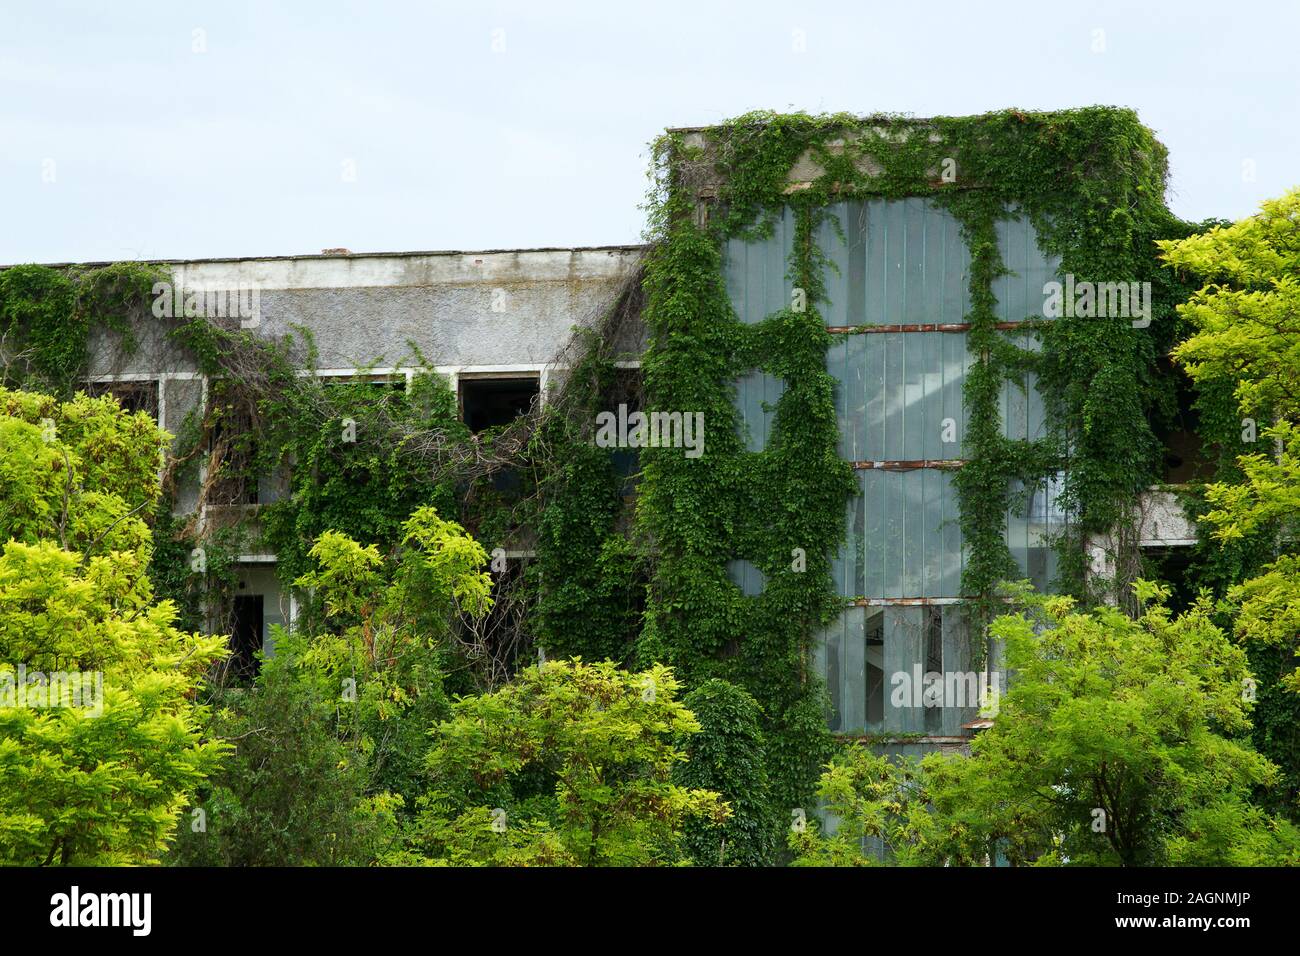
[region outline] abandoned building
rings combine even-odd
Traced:
[[[969,555],[954,476],[968,461],[968,379],[982,357],[972,345],[972,249],[957,215],[920,189],[871,197],[830,195],[808,238],[793,203],[776,212],[765,234],[730,234],[720,243],[721,282],[738,322],[752,326],[792,306],[791,262],[800,243],[810,241],[825,262],[817,309],[830,341],[824,367],[832,378],[839,456],[857,483],[843,513],[843,541],[830,566],[842,610],[832,624],[811,637],[811,661],[829,696],[828,727],[837,734],[896,738],[895,753],[965,746],[980,724],[980,700],[921,707],[895,702],[893,674],[995,672],[997,659],[974,660],[964,609],[963,572]],[[474,433],[503,424],[543,402],[565,372],[563,354],[574,326],[590,326],[643,264],[646,246],[472,252],[348,253],[345,249],[304,256],[169,262],[176,289],[254,289],[260,299],[254,333],[274,339],[298,327],[310,329],[320,351],[313,369],[319,376],[404,385],[422,369],[411,356],[413,344],[455,393],[463,420]],[[151,414],[172,434],[207,400],[209,383],[190,355],[141,322],[138,349],[125,358],[104,347],[92,349],[86,385]],[[1062,275],[1061,257],[1045,249],[1031,214],[1010,210],[995,221],[997,253],[1006,270],[990,280],[998,333],[1029,351],[1037,347],[1026,316],[1043,316],[1044,288]],[[1060,502],[1063,471],[1010,488],[1002,535],[1021,576],[1047,591],[1057,574],[1056,536],[1070,517]],[[274,625],[291,626],[297,612],[295,596],[275,575],[276,555],[258,547],[255,533],[237,561],[239,584],[230,618],[236,644],[245,651],[266,646]],[[756,454],[766,449],[787,381],[760,366],[734,378],[734,399],[743,449]],[[1170,491],[1152,487],[1137,504],[1138,546],[1169,554],[1194,543],[1196,535]],[[1032,373],[1000,384],[999,427],[1003,438],[1030,443],[1047,435],[1047,410]],[[285,493],[284,476],[268,476],[201,505],[200,527],[256,518],[257,509]],[[707,177],[673,182],[702,222],[719,215],[727,184]],[[768,582],[757,562],[738,553],[725,570],[744,596],[760,596]],[[825,174],[815,152],[800,156],[785,175],[785,192],[795,198]],[[654,330],[639,329],[621,344],[614,361],[634,379]],[[1087,542],[1091,574],[1114,574],[1115,544],[1102,534]],[[681,130],[675,148],[710,149],[708,130]],[[176,500],[181,514],[198,508],[200,479]],[[511,563],[531,557],[527,544],[505,549]]]
[[[409,363],[414,349],[439,359],[431,371],[443,377],[457,397],[463,419],[474,432],[507,423],[544,399],[556,370],[554,362],[576,325],[588,324],[637,265],[640,247],[358,254],[333,249],[312,256],[167,262],[177,290],[256,290],[257,317],[227,317],[271,339],[306,328],[320,347],[311,373],[325,378],[403,388],[420,369]],[[196,518],[199,531],[241,524],[245,549],[235,557],[238,582],[231,607],[211,608],[212,626],[229,628],[240,668],[252,668],[252,649],[269,649],[273,626],[289,626],[298,613],[295,597],[275,574],[276,556],[261,545],[257,522],[258,507],[274,502],[288,490],[285,474],[241,478],[199,498],[207,476],[203,471],[177,494],[176,511]],[[102,341],[93,350],[86,383],[91,394],[113,393],[126,408],[148,410],[169,433],[178,434],[189,415],[206,407],[210,383],[189,354],[166,339],[157,325],[144,320],[136,325],[139,347],[126,354]],[[516,563],[530,554],[512,547],[505,556]]]

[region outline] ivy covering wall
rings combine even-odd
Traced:
[[[754,113],[697,133],[674,132],[657,141],[645,318],[651,337],[644,368],[650,408],[705,412],[709,448],[698,460],[664,448],[647,452],[637,518],[654,558],[645,625],[637,646],[639,658],[670,661],[693,684],[716,676],[745,686],[761,704],[772,799],[785,815],[810,804],[816,768],[830,745],[822,716],[822,688],[808,671],[809,642],[844,606],[830,582],[829,560],[843,537],[845,502],[856,491],[849,466],[837,456],[837,423],[825,353],[833,337],[824,328],[826,254],[813,240],[830,204],[848,199],[926,197],[956,218],[970,252],[969,349],[978,358],[966,377],[964,400],[969,417],[956,481],[967,557],[961,586],[974,616],[977,659],[984,646],[982,624],[997,603],[999,583],[1020,576],[1003,534],[1014,483],[1033,486],[1064,470],[1064,503],[1073,520],[1060,542],[1061,591],[1088,596],[1086,542],[1116,529],[1123,553],[1111,593],[1123,599],[1141,566],[1132,529],[1139,495],[1160,478],[1163,450],[1155,432],[1174,411],[1174,382],[1157,367],[1177,333],[1173,309],[1187,291],[1157,261],[1154,240],[1190,233],[1165,207],[1166,151],[1132,111],[1100,107],[1055,113],[1001,112],[984,116],[916,121],[891,117]],[[995,235],[998,221],[1023,214],[1033,222],[1043,249],[1079,282],[1152,282],[1151,326],[1135,329],[1128,318],[1024,316],[1042,343],[1033,351],[999,328],[993,282],[1006,272]],[[787,207],[795,215],[796,237],[786,272],[791,305],[748,327],[737,320],[722,281],[722,244],[730,238],[764,239]],[[761,452],[746,451],[738,434],[734,381],[755,368],[785,380],[768,443]],[[1034,442],[1007,438],[999,417],[999,398],[1008,380],[1023,388],[1026,371],[1035,371],[1049,411],[1050,435]],[[725,574],[732,559],[751,560],[767,581],[761,595],[746,598]]]
[[[638,666],[666,662],[717,718],[699,749],[718,760],[700,771],[713,781],[762,781],[762,797],[733,828],[743,841],[736,858],[769,861],[794,810],[813,807],[817,774],[835,746],[825,721],[825,691],[810,667],[811,642],[845,607],[831,581],[831,560],[843,537],[845,504],[857,491],[852,469],[839,455],[833,379],[826,368],[826,252],[814,241],[833,203],[849,199],[926,197],[957,219],[970,254],[968,347],[978,358],[966,377],[964,401],[969,417],[956,478],[967,557],[962,581],[978,650],[1002,580],[1020,576],[1003,536],[1014,483],[1033,485],[1062,470],[1071,524],[1059,544],[1062,591],[1096,600],[1099,584],[1122,601],[1142,568],[1133,528],[1138,495],[1161,478],[1161,432],[1175,413],[1176,382],[1160,362],[1181,333],[1173,309],[1189,290],[1158,262],[1154,241],[1193,232],[1165,207],[1166,151],[1131,110],[1097,107],[1053,113],[1007,111],[976,117],[930,119],[753,113],[698,133],[672,132],[655,142],[645,263],[597,326],[576,335],[566,380],[543,408],[501,433],[471,437],[458,420],[454,397],[434,375],[380,400],[296,374],[313,363],[310,337],[276,343],[200,320],[175,320],[169,332],[219,388],[173,445],[176,483],[220,462],[211,442],[236,412],[255,425],[256,444],[241,461],[246,477],[290,466],[289,494],[262,515],[286,584],[302,572],[312,539],[329,528],[387,548],[414,506],[432,502],[458,519],[490,549],[525,528],[535,533],[537,557],[518,596],[519,628],[550,654]],[[0,271],[0,334],[34,386],[67,394],[84,376],[87,338],[96,324],[125,334],[159,269],[125,264],[93,272],[26,266]],[[1042,348],[999,329],[993,283],[1006,272],[995,235],[999,220],[1028,216],[1043,248],[1079,281],[1153,283],[1152,323],[1136,329],[1127,318],[1025,316]],[[707,446],[698,458],[670,448],[641,448],[634,506],[610,452],[592,445],[593,421],[611,394],[619,328],[641,320],[649,333],[643,368],[646,409],[704,413]],[[724,287],[722,249],[729,238],[762,239],[788,207],[797,227],[788,267],[789,304],[753,326],[739,322]],[[186,570],[198,530],[171,516],[170,504],[155,520],[168,528],[154,558],[159,589],[190,603],[230,570],[214,547],[204,578]],[[735,381],[755,369],[785,381],[765,449],[748,451],[737,424]],[[1049,411],[1049,437],[1034,442],[1008,439],[999,418],[999,395],[1034,371]],[[1116,530],[1122,556],[1113,583],[1087,578],[1087,541]],[[1233,467],[1228,398],[1201,395],[1207,439],[1221,443],[1223,470]],[[1225,586],[1256,558],[1202,551],[1205,578]],[[749,598],[728,578],[727,563],[748,560],[765,576],[763,593]],[[341,440],[341,419],[359,409],[356,441]],[[492,482],[505,469],[519,478],[505,495]],[[700,837],[700,858],[716,863],[716,848]]]

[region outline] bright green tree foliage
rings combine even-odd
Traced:
[[[1293,190],[1279,199],[1266,201],[1258,214],[1228,226],[1220,226],[1186,239],[1159,242],[1169,264],[1200,276],[1207,283],[1178,311],[1194,325],[1196,332],[1175,348],[1175,355],[1194,379],[1221,374],[1238,381],[1237,396],[1245,412],[1293,411],[1300,407],[1300,190]]]
[[[125,550],[143,555],[150,544],[148,529],[140,515],[149,511],[158,499],[158,473],[165,436],[145,413],[125,414],[111,396],[92,400],[83,394],[64,404],[46,395],[0,388],[0,503],[0,541],[15,539],[30,544],[46,539],[65,545],[69,550],[99,554]]]
[[[483,548],[457,523],[440,518],[432,507],[419,508],[402,526],[402,543],[395,555],[385,562],[374,545],[363,547],[344,535],[327,531],[309,552],[320,567],[297,580],[298,587],[312,589],[326,607],[325,627],[316,629],[303,663],[330,675],[336,686],[356,701],[341,713],[341,730],[363,743],[370,774],[370,792],[399,794],[409,808],[423,788],[423,764],[430,745],[427,730],[450,713],[443,684],[458,615],[479,618],[491,608],[491,576],[483,570],[489,558]]]
[[[1271,783],[1277,768],[1237,738],[1249,731],[1250,684],[1245,655],[1213,622],[1205,600],[1174,619],[1162,605],[1165,591],[1141,581],[1136,590],[1145,610],[1136,621],[1111,608],[1078,614],[1068,598],[1046,599],[1041,619],[1024,613],[999,617],[992,632],[1006,643],[1007,667],[1014,674],[992,729],[977,738],[968,771],[947,781],[940,805],[965,803],[987,815],[987,837],[1003,839],[1008,858],[1024,861],[1140,865],[1178,863],[1198,842],[1207,813],[1247,819],[1246,800],[1252,787]],[[1221,858],[1239,850],[1239,838],[1215,850]],[[1234,838],[1246,835],[1240,823]]]
[[[924,783],[927,775],[912,761],[893,762],[861,746],[849,746],[829,764],[819,780],[818,798],[836,825],[823,831],[811,820],[804,826],[792,827],[788,839],[797,866],[874,866],[887,861],[901,865],[973,864],[977,862],[958,852],[946,857],[937,845],[941,825],[928,806]]]
[[[1252,644],[1252,653],[1281,662],[1279,687],[1300,691],[1300,669],[1288,663],[1300,649],[1300,562],[1295,541],[1300,511],[1300,190],[1293,190],[1278,199],[1265,202],[1257,215],[1180,241],[1161,243],[1168,262],[1206,282],[1179,311],[1193,326],[1195,332],[1174,350],[1175,357],[1203,390],[1224,382],[1233,389],[1239,412],[1243,446],[1251,451],[1238,457],[1233,472],[1205,489],[1207,508],[1203,518],[1218,543],[1232,547],[1251,541],[1273,542],[1258,573],[1228,591],[1229,603],[1237,609],[1236,635]],[[1300,809],[1294,804],[1300,779],[1300,756],[1293,741],[1295,708],[1276,700],[1272,683],[1259,691],[1270,703],[1256,734],[1257,743],[1285,769],[1284,806],[1294,817]]]
[[[1068,597],[1041,599],[1025,611],[996,618],[992,632],[1005,643],[1007,667],[1014,675],[992,727],[974,740],[972,756],[930,754],[916,767],[893,767],[868,755],[850,756],[830,766],[820,792],[843,822],[841,832],[823,843],[811,838],[793,841],[803,863],[855,862],[861,836],[877,837],[899,862],[979,864],[1001,851],[1013,865],[1247,865],[1300,863],[1300,836],[1290,824],[1272,819],[1249,803],[1251,789],[1273,783],[1278,769],[1240,739],[1249,729],[1250,683],[1245,654],[1213,623],[1208,600],[1173,618],[1162,604],[1165,592],[1143,581],[1136,589],[1144,610],[1137,621],[1110,607],[1079,614]]]
[[[155,603],[145,571],[152,547],[148,527],[135,515],[156,501],[159,454],[165,437],[145,415],[127,415],[111,398],[60,403],[45,396],[0,389],[0,537],[7,539],[0,554],[0,684],[13,687],[20,672],[74,675],[85,693],[78,705],[64,697],[60,706],[26,706],[16,697],[0,703],[0,861],[21,864],[116,864],[153,862],[164,850],[193,791],[214,768],[222,747],[200,736],[206,713],[192,701],[203,674],[224,653],[224,638],[183,633],[175,627],[175,607],[169,602]]]
[[[491,578],[483,570],[488,555],[462,528],[427,507],[419,509],[402,525],[402,544],[388,557],[334,530],[321,534],[308,553],[318,566],[295,583],[324,607],[320,618],[301,620],[294,634],[275,633],[275,653],[265,659],[252,689],[219,692],[215,728],[238,744],[235,754],[201,801],[209,823],[206,833],[186,834],[175,861],[203,865],[339,865],[372,863],[380,855],[403,807],[412,807],[425,787],[424,762],[431,745],[428,729],[451,714],[443,683],[450,631],[457,612],[480,616],[490,605]]]
[[[657,665],[639,674],[622,671],[609,662],[588,664],[576,659],[531,666],[499,692],[458,700],[452,718],[433,730],[435,744],[427,762],[433,785],[410,837],[410,850],[393,858],[393,863],[426,861],[464,865],[655,865],[687,862],[680,835],[686,820],[700,816],[724,824],[731,811],[715,792],[683,787],[673,782],[673,768],[685,758],[675,741],[699,730],[699,724],[676,696],[680,686],[668,668]]]

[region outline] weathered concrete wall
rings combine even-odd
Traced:
[[[1152,488],[1141,495],[1133,511],[1133,515],[1138,537],[1137,545],[1143,548],[1176,547],[1190,546],[1198,541],[1195,523],[1189,519],[1176,493],[1162,488]],[[1089,573],[1096,577],[1112,577],[1116,571],[1117,543],[1111,535],[1094,537],[1089,543]]]
[[[424,360],[451,376],[468,369],[541,369],[552,364],[571,339],[573,327],[593,324],[613,305],[625,281],[636,272],[643,248],[628,246],[607,248],[357,255],[170,262],[175,291],[258,291],[258,318],[253,333],[270,338],[295,335],[295,325],[311,331],[317,351],[316,367],[323,372],[370,368],[412,368],[421,364],[409,345],[414,342]],[[205,385],[192,358],[165,336],[172,323],[149,317],[134,324],[135,350],[126,351],[118,334],[96,329],[90,343],[89,378],[101,380],[151,380],[159,382],[159,423],[175,435],[188,414],[201,408]],[[273,560],[258,540],[251,540],[237,567],[241,593],[265,596],[264,637],[269,652],[271,625],[287,623],[293,613],[275,575]],[[644,330],[637,324],[622,329],[616,344],[628,359],[638,359],[644,348]],[[198,506],[198,484],[189,481],[177,490],[176,513],[192,514]],[[242,507],[208,509],[206,518],[216,526]],[[563,377],[563,369],[556,369],[551,382]]]
[[[177,289],[257,290],[261,302],[258,334],[278,338],[299,324],[314,333],[322,370],[379,365],[417,365],[406,342],[414,342],[429,362],[441,367],[536,365],[550,362],[568,340],[573,326],[592,322],[610,302],[624,279],[635,269],[642,247],[613,247],[592,249],[392,254],[207,261],[171,264]],[[91,377],[194,371],[193,361],[162,336],[162,323],[150,320],[138,323],[135,334],[140,346],[132,355],[123,354],[112,333],[99,333],[92,341]]]
[[[412,368],[421,364],[409,345],[414,342],[424,360],[453,377],[466,369],[539,370],[551,365],[569,342],[574,326],[593,324],[611,306],[627,278],[635,272],[644,248],[635,245],[605,248],[310,256],[281,258],[171,262],[176,309],[183,309],[184,291],[257,291],[259,320],[249,331],[267,338],[297,335],[296,326],[311,331],[317,350],[316,367],[323,372],[370,368]],[[97,380],[157,381],[159,424],[176,435],[190,413],[201,409],[205,385],[192,357],[166,337],[173,323],[149,316],[133,324],[136,349],[125,350],[120,335],[100,329],[92,332],[88,376]],[[644,348],[644,332],[638,324],[622,332],[618,345],[636,359]],[[197,484],[190,482],[177,489],[176,513],[193,513],[198,501]],[[561,379],[561,369],[553,376],[543,373],[543,382]]]

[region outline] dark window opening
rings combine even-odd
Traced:
[[[1172,546],[1161,548],[1143,548],[1144,568],[1144,577],[1167,584],[1171,589],[1168,605],[1172,614],[1179,614],[1188,609],[1194,602],[1197,595],[1197,588],[1193,583],[1201,577],[1193,574],[1194,558],[1194,548],[1189,546]]]
[[[468,617],[462,619],[462,639],[468,646],[468,653],[493,687],[510,679],[520,667],[532,663],[533,641],[526,629],[526,613],[528,601],[523,564],[521,558],[507,558],[503,570],[490,570],[493,581],[491,596],[494,603],[486,615],[476,621]]]
[[[235,595],[232,605],[230,647],[231,655],[226,664],[226,672],[228,680],[235,683],[249,683],[256,676],[259,664],[255,654],[263,649],[264,595]]]
[[[638,368],[614,368],[611,381],[602,390],[599,410],[613,414],[617,420],[620,416],[628,416],[644,410],[642,369]],[[636,478],[640,472],[639,448],[611,448],[611,458],[615,472],[625,480],[623,492],[625,497],[633,494]]]
[[[943,638],[942,631],[942,609],[937,606],[924,606],[924,618],[925,664],[924,675],[939,674],[940,688],[944,686]],[[942,732],[943,724],[943,706],[925,706],[924,711],[925,732],[933,734]],[[945,703],[940,695],[938,704]]]
[[[866,622],[866,730],[881,730],[884,720],[885,683],[884,662],[884,612],[878,609],[873,617]]]
[[[1156,431],[1164,446],[1162,479],[1165,483],[1176,484],[1212,480],[1215,466],[1206,456],[1199,433],[1200,417],[1194,406],[1196,395],[1194,385],[1182,370],[1175,367],[1167,358],[1161,362],[1162,372],[1174,377],[1177,383],[1177,408],[1167,423]]]
[[[473,433],[479,433],[489,428],[508,425],[520,416],[527,414],[539,396],[540,380],[538,376],[520,377],[463,377],[459,378],[459,388],[462,419]]]
[[[92,397],[101,397],[105,395],[112,395],[126,412],[135,413],[144,411],[157,423],[159,419],[159,383],[153,380],[148,381],[116,382],[92,382],[87,385],[86,392]]]
[[[625,405],[629,413],[643,410],[643,394],[642,371],[639,367],[629,368],[617,367],[612,370],[612,378],[602,391],[601,398],[602,409],[617,413],[620,405]]]
[[[540,376],[461,376],[458,383],[462,419],[472,433],[478,434],[488,429],[507,426],[521,416],[528,414],[540,397]],[[509,495],[517,494],[523,487],[519,472],[513,468],[501,468],[491,472],[490,481],[494,491]]]
[[[252,416],[246,412],[228,410],[215,425],[211,434],[212,451],[219,454],[218,473],[211,487],[209,500],[212,505],[255,505],[259,502],[257,478],[249,473],[256,454],[256,446],[252,438],[253,432]]]

